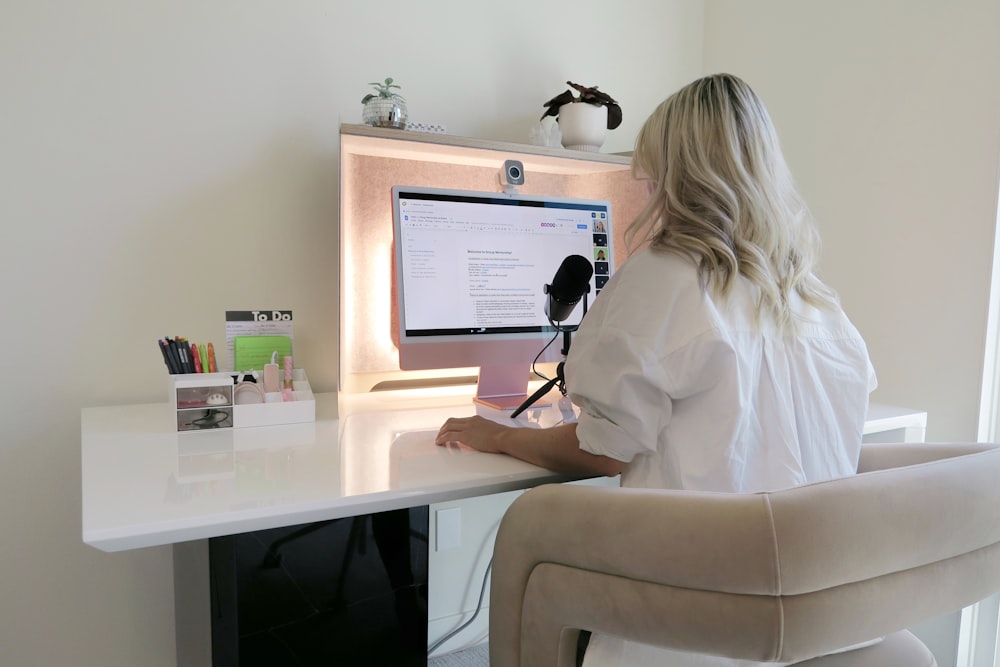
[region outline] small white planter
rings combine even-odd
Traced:
[[[581,102],[563,104],[559,109],[558,120],[562,144],[566,149],[594,152],[598,152],[605,140],[607,132],[608,109],[604,106]]]

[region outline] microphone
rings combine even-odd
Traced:
[[[570,255],[565,258],[555,274],[551,284],[545,284],[544,291],[548,296],[544,308],[546,316],[553,322],[561,322],[566,320],[582,297],[590,291],[590,280],[594,271],[592,263],[587,258],[580,255]]]
[[[580,255],[570,255],[565,258],[555,274],[551,284],[544,285],[544,291],[548,296],[544,308],[545,314],[558,331],[563,332],[564,344],[562,355],[567,355],[569,351],[571,331],[576,328],[563,328],[554,323],[566,321],[576,305],[590,290],[590,281],[595,269],[590,260]],[[511,418],[515,418],[531,405],[557,385],[564,397],[566,393],[564,363],[560,362],[557,367],[557,376],[547,381],[543,386],[527,399],[511,414]],[[586,315],[586,300],[583,308]]]

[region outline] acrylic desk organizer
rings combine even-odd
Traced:
[[[264,402],[241,404],[239,396],[243,387],[236,384],[233,373],[207,373],[171,375],[169,385],[169,399],[172,411],[176,416],[176,428],[178,432],[187,432],[223,428],[240,428],[311,422],[315,421],[315,399],[304,370],[296,368],[292,373],[292,387],[287,392],[288,400],[279,392],[265,394],[258,392]]]

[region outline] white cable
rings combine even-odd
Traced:
[[[428,656],[432,653],[445,642],[453,637],[470,625],[471,625],[481,611],[487,583],[493,560],[492,556],[484,574],[482,586],[476,609],[472,617],[460,626],[439,639],[432,645],[428,649]]]

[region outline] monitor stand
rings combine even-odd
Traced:
[[[476,395],[473,400],[477,403],[499,410],[513,410],[519,407],[527,398],[528,379],[530,370],[530,363],[493,366],[482,366],[480,369]],[[552,403],[546,402],[536,402],[535,407],[548,407]]]

